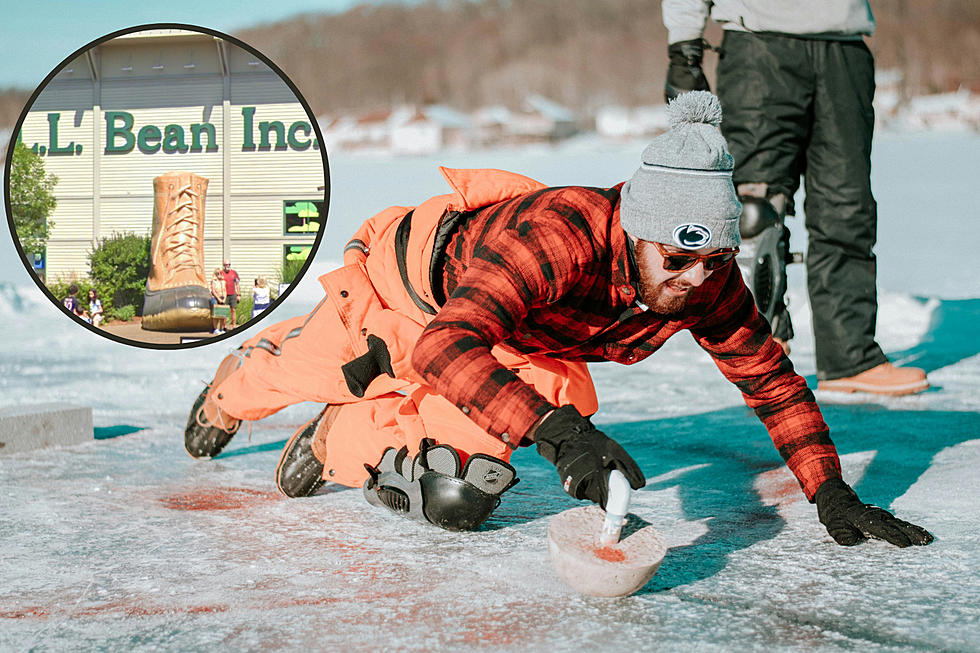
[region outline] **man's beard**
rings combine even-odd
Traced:
[[[658,283],[648,278],[641,267],[639,271],[639,295],[641,301],[656,313],[664,315],[673,315],[680,312],[686,305],[688,297],[693,286],[680,282],[677,278]],[[636,245],[638,255],[642,257],[641,260],[649,260],[643,254],[643,250],[647,247],[653,247],[649,242],[639,241]],[[668,293],[666,287],[670,283],[675,289],[685,288],[689,291],[681,297]]]
[[[690,291],[690,286],[688,293],[682,296],[669,295],[665,288],[666,284],[675,282],[665,282],[654,285],[644,278],[641,273],[639,284],[639,294],[642,302],[656,313],[664,315],[673,315],[682,311],[686,305]]]

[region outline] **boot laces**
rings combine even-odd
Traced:
[[[189,183],[178,189],[176,205],[168,214],[166,222],[165,232],[162,239],[164,258],[172,262],[171,276],[181,269],[204,269],[199,256],[198,237],[199,217],[195,208],[196,198],[200,196]]]

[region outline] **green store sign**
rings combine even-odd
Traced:
[[[207,152],[211,153],[219,151],[215,126],[209,122],[191,124],[186,128],[178,124],[156,125],[148,123],[137,128],[133,114],[125,111],[105,111],[105,155],[127,154],[135,150],[145,154],[175,154]],[[281,121],[255,121],[255,106],[243,106],[241,110],[243,133],[241,151],[275,151],[319,149],[319,143],[309,122],[298,120],[288,125]],[[60,113],[48,113],[48,144],[33,143],[31,149],[41,156],[80,155],[84,147],[72,141],[64,143],[65,137],[59,133]],[[23,142],[19,132],[17,142]]]

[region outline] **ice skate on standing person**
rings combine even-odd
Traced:
[[[320,278],[326,296],[311,313],[266,328],[226,358],[193,407],[184,442],[194,456],[213,456],[225,446],[242,420],[257,420],[304,399],[328,406],[287,441],[275,473],[277,486],[288,496],[307,496],[325,482],[362,487],[370,503],[449,529],[473,529],[485,520],[517,477],[508,460],[514,448],[531,445],[557,469],[559,485],[572,497],[605,504],[609,470],[620,469],[635,489],[645,484],[643,472],[625,449],[591,423],[598,403],[586,362],[613,361],[629,365],[647,358],[676,333],[687,329],[760,417],[807,497],[817,503],[820,519],[839,543],[852,544],[870,534],[901,546],[931,541],[928,532],[860,502],[842,480],[839,459],[812,394],[773,338],[733,262],[739,247],[739,205],[732,182],[732,159],[717,127],[722,115],[716,98],[709,93],[689,93],[670,105],[672,128],[644,149],[641,165],[629,181],[611,188],[573,187],[549,188],[527,177],[498,170],[442,170],[453,191],[413,207],[390,207],[366,221],[345,247],[345,266]]]
[[[916,393],[929,387],[924,369],[892,366],[875,340],[877,307],[875,244],[878,217],[870,183],[870,160],[873,130],[874,60],[862,37],[872,34],[875,24],[868,0],[831,0],[822,3],[776,0],[662,0],[662,11],[670,45],[666,92],[668,100],[683,91],[709,89],[702,69],[703,35],[708,15],[725,29],[717,71],[717,90],[726,117],[721,127],[735,160],[734,182],[745,206],[742,225],[748,255],[757,260],[756,244],[771,243],[775,259],[786,256],[788,234],[783,223],[784,215],[795,213],[793,198],[803,176],[806,194],[804,207],[809,244],[806,256],[807,282],[813,326],[819,390],[897,395]],[[787,347],[793,331],[782,295],[785,290],[785,258],[773,285],[782,287],[759,303],[772,323],[774,334]],[[742,260],[748,270],[754,261]]]

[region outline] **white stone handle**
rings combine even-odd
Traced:
[[[609,474],[608,485],[608,496],[605,508],[606,514],[599,539],[599,544],[604,547],[617,543],[629,508],[631,486],[624,475],[617,469],[613,469]]]

